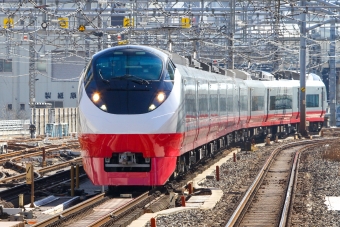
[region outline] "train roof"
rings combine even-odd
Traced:
[[[159,49],[143,45],[123,45],[121,46],[117,46],[109,48],[106,49],[99,52],[95,54],[94,54],[92,58],[95,58],[100,55],[111,51],[114,50],[126,49],[131,48],[137,48],[141,50],[145,50],[146,51],[157,55],[163,59],[164,60],[168,58],[168,55]]]

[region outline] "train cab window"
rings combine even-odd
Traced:
[[[118,50],[113,52],[109,52],[104,55],[102,55],[94,60],[94,70],[97,79],[102,80],[106,82],[116,78],[125,79],[136,79],[136,77],[146,80],[159,80],[162,70],[162,60],[157,56],[151,53],[137,49],[131,48],[124,50]]]
[[[319,94],[307,94],[306,97],[306,107],[308,108],[315,107],[319,107]]]
[[[171,62],[169,60],[168,66],[167,64],[167,69],[165,73],[165,80],[174,80],[175,69]]]
[[[87,82],[91,79],[92,75],[92,68],[90,64],[85,73],[84,83],[87,84]]]

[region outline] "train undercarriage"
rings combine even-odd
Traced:
[[[284,139],[290,135],[298,134],[299,123],[294,124],[290,124],[275,126],[262,127],[258,127],[246,129],[241,129],[228,134],[186,153],[177,158],[177,162],[176,169],[173,174],[171,178],[174,179],[180,175],[186,172],[194,166],[209,157],[213,156],[220,151],[229,147],[235,147],[237,146],[243,149],[247,146],[246,143],[257,142],[257,143],[262,142],[267,138],[270,138],[270,140],[280,139]],[[322,129],[323,122],[310,122],[307,130],[311,133],[317,133]]]

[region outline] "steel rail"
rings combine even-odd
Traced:
[[[287,222],[289,211],[291,203],[292,194],[294,189],[294,184],[297,176],[298,170],[297,172],[297,167],[300,154],[300,151],[307,149],[309,149],[305,147],[300,150],[296,152],[294,159],[293,166],[291,173],[292,173],[290,177],[288,188],[286,195],[283,209],[282,214],[280,220],[279,227],[285,227]]]
[[[283,145],[275,149],[268,158],[257,176],[254,181],[249,188],[234,212],[225,227],[230,227],[234,226],[240,217],[245,208],[249,201],[249,200],[262,180],[271,163],[274,159],[278,152],[287,148],[294,146],[298,146],[313,143],[313,144],[322,142],[326,143],[332,141],[330,140],[335,140],[335,138],[329,138],[325,139],[309,140],[291,143]]]
[[[42,174],[56,170],[70,166],[73,163],[77,164],[77,163],[81,164],[82,158],[77,158],[66,162],[54,165],[46,167],[43,168],[36,171],[37,173]],[[22,173],[24,174],[21,174],[14,176],[0,179],[0,183],[4,183],[15,180],[21,180],[25,179],[26,175],[26,173]]]
[[[122,215],[122,214],[149,197],[149,192],[147,192],[125,204],[117,210],[114,211],[106,215],[90,224],[88,227],[97,227],[102,225],[108,222],[114,217],[116,217]]]
[[[104,199],[105,195],[105,193],[102,193],[89,199],[81,203],[71,207],[60,214],[56,215],[52,217],[42,221],[32,226],[33,227],[44,227],[57,221],[64,217],[65,217],[83,209],[92,205],[98,202],[103,199]]]

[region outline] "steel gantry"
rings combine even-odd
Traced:
[[[298,1],[294,0],[279,1],[271,0],[247,0],[243,1],[231,0],[194,0],[188,1],[166,0],[123,0],[119,1],[109,0],[31,0],[25,1],[8,0],[0,6],[0,13],[3,23],[0,29],[0,34],[8,34],[0,37],[4,41],[2,45],[6,50],[6,58],[17,58],[28,59],[22,51],[28,51],[29,73],[29,100],[30,104],[34,103],[35,94],[36,66],[37,59],[44,59],[43,56],[62,61],[70,56],[78,56],[80,63],[85,65],[92,54],[104,48],[111,46],[127,44],[138,44],[149,45],[168,50],[203,61],[216,62],[220,67],[229,68],[237,68],[247,70],[261,69],[265,66],[273,72],[286,69],[299,71],[301,75],[301,86],[305,87],[304,76],[311,71],[321,73],[321,69],[328,63],[329,73],[327,80],[331,114],[335,113],[335,107],[337,103],[336,84],[336,79],[337,27],[340,8],[337,1],[325,0]],[[305,109],[305,90],[300,97],[300,107]],[[331,125],[335,125],[335,116],[331,115]],[[313,54],[315,45],[319,47],[318,52]],[[27,41],[22,39],[28,35]],[[306,110],[301,109],[301,115]]]

